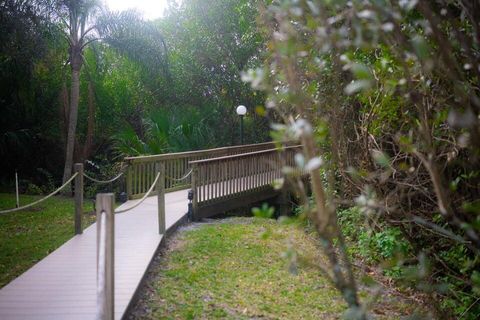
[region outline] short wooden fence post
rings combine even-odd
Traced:
[[[157,174],[160,174],[156,187],[157,194],[158,212],[159,234],[165,234],[166,229],[165,208],[165,161],[160,162],[156,163],[156,170]]]
[[[97,307],[96,320],[114,320],[114,223],[114,200],[115,198],[113,193],[107,194],[97,194],[96,201],[97,231]]]
[[[74,223],[75,235],[82,234],[83,230],[82,229],[82,225],[83,203],[83,190],[84,186],[83,175],[84,169],[82,163],[74,163],[74,170],[77,175],[75,178],[75,192],[74,196],[75,204],[75,210]]]

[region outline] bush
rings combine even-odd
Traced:
[[[378,221],[375,224],[375,228],[369,225],[368,219],[364,216],[359,208],[355,207],[342,210],[338,210],[338,218],[339,224],[346,238],[350,245],[350,253],[365,260],[367,263],[390,262],[384,270],[386,274],[392,275],[398,273],[398,266],[390,260],[398,260],[408,255],[411,251],[411,247],[403,235],[399,228],[390,226]]]
[[[39,195],[43,194],[42,188],[32,183],[29,183],[28,185],[25,193],[27,194],[34,195]]]

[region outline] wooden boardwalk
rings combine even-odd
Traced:
[[[258,144],[143,157],[127,158],[128,168],[126,176],[126,186],[129,199],[136,199],[148,196],[155,186],[160,196],[149,197],[135,209],[115,215],[114,278],[114,319],[123,319],[152,259],[165,235],[159,234],[159,217],[164,207],[167,232],[187,215],[188,208],[188,196],[191,188],[192,218],[196,220],[264,200],[278,195],[280,191],[272,189],[272,182],[283,177],[282,168],[294,166],[294,155],[300,146],[285,146],[281,153],[270,143]],[[73,238],[0,290],[0,320],[19,319],[31,320],[79,319],[86,320],[95,319],[97,312],[97,226],[94,224]],[[129,200],[117,209],[131,208],[138,200]],[[77,212],[81,212],[81,203],[77,203]]]
[[[75,236],[59,248],[0,290],[0,319],[4,320],[13,319],[36,319],[40,320],[69,319],[87,320],[96,318],[96,223],[85,229],[82,235]],[[150,197],[143,203],[133,210],[115,215],[115,319],[121,319],[127,309],[134,294],[162,239],[158,232],[157,197]],[[166,193],[166,225],[169,229],[184,217],[188,208],[187,190]],[[136,200],[130,200],[118,208],[130,207]]]

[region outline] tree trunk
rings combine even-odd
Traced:
[[[71,97],[70,104],[70,114],[68,120],[68,128],[67,141],[65,163],[63,178],[63,182],[67,181],[71,176],[73,161],[73,157],[75,141],[76,130],[78,114],[80,78],[80,67],[76,68],[72,67]]]
[[[67,127],[68,119],[69,103],[69,99],[67,87],[67,85],[64,80],[63,82],[59,99],[59,118],[61,122],[61,132],[62,146],[64,150],[65,150],[67,138]]]
[[[92,151],[93,142],[93,138],[95,125],[95,102],[94,91],[92,82],[88,82],[88,114],[87,131],[85,143],[83,149],[83,160],[87,160],[90,156]]]

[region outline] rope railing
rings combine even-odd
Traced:
[[[108,184],[113,182],[120,178],[120,177],[124,175],[125,172],[121,172],[120,174],[113,178],[108,180],[98,180],[90,176],[85,173],[83,173],[83,176],[89,180],[96,183],[103,184]]]
[[[128,167],[128,164],[121,169],[119,174],[111,179],[105,180],[100,180],[95,178],[88,175],[83,171],[83,176],[89,180],[96,183],[101,184],[108,184],[113,182],[117,180],[124,175]]]
[[[190,169],[190,171],[182,177],[180,178],[174,178],[166,176],[165,178],[173,181],[182,181],[189,177],[192,174],[193,170],[194,169]]]
[[[54,191],[43,198],[40,199],[34,202],[24,206],[16,208],[5,210],[0,211],[0,214],[2,214],[14,212],[23,210],[29,208],[38,204],[48,199],[59,192],[72,182],[78,174],[78,172],[74,174],[64,183],[64,184]]]
[[[160,172],[158,173],[157,173],[156,177],[153,183],[150,188],[144,196],[134,205],[129,208],[120,210],[115,210],[115,213],[123,213],[131,210],[135,208],[145,201],[145,200],[152,192],[157,184],[158,181],[160,176]]]

